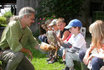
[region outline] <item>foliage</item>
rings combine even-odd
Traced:
[[[11,11],[7,11],[9,12],[6,12],[3,16],[7,18],[10,18],[12,15]]]
[[[12,16],[14,15],[10,12],[12,11],[9,11],[7,12],[2,16],[6,17],[7,21],[7,23],[8,23],[11,16]]]
[[[7,12],[2,16],[0,16],[0,26],[6,26],[9,21],[9,19],[12,15],[13,14],[9,11]]]
[[[6,23],[6,18],[2,16],[0,16],[0,26],[5,26],[7,22]]]
[[[51,16],[47,15],[46,16],[38,18],[38,22],[37,20],[38,24],[44,24],[46,20],[51,19],[52,20],[56,18],[56,16],[54,15]]]
[[[52,15],[53,14],[57,16],[55,17],[63,17],[67,20],[74,18],[77,16],[78,16],[82,13],[79,13],[81,9],[82,5],[82,2],[83,4],[84,0],[59,0],[61,1],[57,0],[41,0],[40,3],[40,7],[37,9],[38,11],[37,17],[41,17],[46,15],[49,14],[47,15]]]
[[[93,21],[93,22],[97,20],[104,20],[104,11],[95,11],[93,14],[93,19],[92,17]]]

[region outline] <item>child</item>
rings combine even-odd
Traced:
[[[68,44],[73,47],[71,47],[71,48],[66,51],[65,59],[66,63],[66,66],[64,70],[74,70],[74,65],[73,60],[79,61],[79,51],[84,48],[86,47],[86,42],[83,36],[80,32],[80,29],[82,26],[81,20],[80,22],[78,19],[74,19],[70,21],[69,23],[65,28],[70,30],[68,31],[70,31],[72,35],[70,39],[68,40]],[[65,47],[65,46],[64,45],[64,47]]]
[[[100,70],[101,67],[104,66],[104,22],[102,20],[98,20],[96,21],[92,24],[91,24],[89,28],[89,32],[91,33],[92,37],[92,41],[89,49],[85,52],[86,51],[81,51],[79,55],[81,61],[83,61],[86,66],[87,64],[89,68],[90,63],[91,64],[90,68],[93,70]]]
[[[60,31],[58,35],[58,38],[63,41],[66,40],[70,33],[67,28],[66,30],[64,27],[66,26],[65,19],[63,18],[58,18],[57,23],[56,21],[57,25],[57,26]]]
[[[57,37],[58,37],[60,41],[65,41],[68,37],[70,34],[69,30],[64,28],[66,25],[65,19],[63,18],[58,18],[57,23],[56,21],[57,25],[57,26],[60,31]],[[64,62],[65,61],[65,57],[63,56],[65,56],[65,52],[63,47],[61,46],[59,50],[59,55],[62,55],[63,61]]]
[[[49,52],[49,58],[47,59],[48,63],[49,64],[54,63],[57,59],[56,60],[57,56],[57,50],[58,46],[57,41],[55,37],[56,37],[59,31],[56,24],[57,19],[53,19],[51,23],[48,25],[54,29],[52,30],[47,32],[47,36],[49,43],[50,44],[54,46],[55,46],[56,49],[54,49],[50,51]]]
[[[41,26],[45,31],[46,29],[46,33],[49,29],[48,25],[52,22],[51,21],[49,18],[48,20],[46,20],[45,24],[42,24]],[[41,34],[43,35],[39,35],[38,38],[38,39],[42,42],[48,43],[46,34]]]
[[[55,33],[57,36],[59,32],[59,30],[56,24],[57,19],[53,19],[51,23],[48,25],[53,28],[52,29]]]

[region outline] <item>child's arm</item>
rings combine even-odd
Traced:
[[[90,47],[87,51],[84,57],[83,62],[87,65],[89,61],[89,59],[88,59],[90,55],[91,51],[96,47],[91,46]]]
[[[62,41],[66,40],[69,35],[69,31],[65,31],[62,38]]]
[[[104,50],[102,49],[100,49],[99,53],[91,54],[91,56],[89,58],[90,61],[93,57],[97,57],[103,59],[104,59]]]

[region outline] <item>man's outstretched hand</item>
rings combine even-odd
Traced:
[[[27,54],[29,58],[30,56],[31,59],[32,61],[33,55],[32,57],[32,53],[29,49],[23,48],[22,47],[21,52],[22,52]]]
[[[40,44],[39,44],[34,47],[36,50],[40,50],[39,49]]]

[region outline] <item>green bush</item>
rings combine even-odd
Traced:
[[[6,21],[6,17],[0,16],[0,26],[5,26],[7,22]]]
[[[40,3],[40,5],[38,9],[37,10],[38,12],[37,17],[45,17],[47,15],[52,16],[53,14],[57,17],[62,17],[66,19],[67,21],[76,17],[80,15],[81,13],[80,12],[82,9],[82,7],[84,0],[66,0],[68,1],[64,0],[59,0],[61,1],[57,0],[41,0]]]
[[[3,16],[0,16],[0,26],[4,26],[4,27],[8,24],[9,20],[10,17],[13,16],[11,12],[12,11],[10,11],[6,12]]]
[[[93,14],[93,22],[97,20],[104,20],[104,12],[102,11],[95,11]]]
[[[12,11],[9,11],[7,12],[3,15],[6,19],[7,23],[9,23],[9,20],[11,16],[13,16],[11,12]]]
[[[7,18],[11,18],[9,17],[13,16],[11,12],[12,11],[7,11],[9,12],[6,12],[3,16]]]

